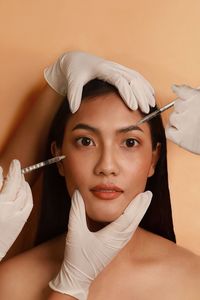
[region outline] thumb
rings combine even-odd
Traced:
[[[186,100],[190,98],[194,95],[196,94],[197,90],[189,86],[185,85],[174,85],[176,84],[172,85],[172,90],[177,96],[183,100]]]

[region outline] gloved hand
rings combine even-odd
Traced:
[[[136,111],[138,107],[145,113],[149,113],[149,106],[155,106],[154,90],[146,79],[143,78],[142,75],[135,71],[127,68],[114,62],[106,60],[102,58],[82,52],[75,51],[73,52],[68,52],[63,54],[57,59],[55,63],[48,67],[44,71],[44,76],[49,85],[58,93],[64,96],[67,95],[72,113],[75,113],[78,109],[81,103],[82,91],[84,85],[91,80],[97,78],[105,81],[115,86],[118,90],[122,98],[129,108]]]
[[[188,86],[184,85],[179,86],[175,85],[172,88],[178,97],[174,105],[174,111],[170,115],[168,124],[165,130],[166,137],[181,147],[187,150],[196,154],[200,154],[200,90],[192,88]]]
[[[72,204],[70,212],[64,259],[59,273],[56,278],[49,283],[49,285],[52,289],[61,293],[70,295],[80,300],[86,300],[87,298],[89,287],[92,281],[101,271],[125,245],[130,240],[144,215],[151,201],[152,194],[149,190],[136,196],[128,206],[120,217],[102,229],[96,232],[89,231],[86,220],[84,203],[80,193],[76,190],[72,198]]]
[[[21,231],[31,211],[33,206],[32,195],[30,188],[24,177],[21,173],[21,169],[19,161],[13,160],[10,165],[8,174],[4,182],[3,177],[3,171],[0,166],[0,260],[3,258],[11,246],[14,242]]]

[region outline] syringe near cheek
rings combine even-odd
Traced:
[[[22,170],[22,174],[25,174],[33,171],[40,168],[47,166],[51,164],[56,163],[62,160],[67,156],[64,155],[60,155],[62,156],[57,156],[52,158],[45,161],[40,162],[36,164],[32,165],[28,167],[23,168]]]

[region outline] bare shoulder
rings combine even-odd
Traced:
[[[154,273],[159,276],[154,278],[156,278],[157,282],[160,282],[160,291],[166,294],[168,290],[170,300],[171,299],[191,299],[195,300],[200,298],[200,256],[197,255],[189,250],[182,247],[168,240],[153,234],[145,232],[145,238],[148,234],[147,242],[150,246],[149,247],[149,252],[153,259],[152,261],[156,263],[152,263]],[[166,291],[166,286],[168,288]]]
[[[171,272],[175,272],[172,278],[177,279],[177,286],[179,289],[176,290],[180,292],[180,295],[183,291],[184,295],[181,297],[184,299],[191,299],[195,300],[200,298],[200,256],[197,255],[186,249],[176,245],[170,254],[169,259],[169,267],[171,267]],[[176,273],[177,271],[177,275],[176,277]]]
[[[161,300],[199,300],[200,290],[200,257],[168,240],[146,231],[140,228],[134,235],[132,239],[101,273],[97,277],[91,285],[90,290],[89,299],[94,300],[108,299],[112,300],[125,299],[129,300],[131,299],[144,300],[148,299]]]
[[[185,248],[180,246],[177,244],[159,236],[151,233],[147,233],[150,235],[151,242],[151,244],[153,240],[153,251],[158,254],[157,258],[164,262],[166,262],[167,265],[171,267],[175,267],[181,272],[186,272],[184,271],[190,272],[191,275],[194,271],[200,271],[200,256]],[[196,266],[196,268],[195,269],[192,267]]]
[[[39,300],[46,299],[49,292],[48,283],[58,272],[63,259],[64,248],[65,240],[65,236],[60,236],[40,245],[32,249],[1,263],[0,268],[0,300],[9,300],[13,299],[13,297],[17,300],[28,300],[36,299]]]

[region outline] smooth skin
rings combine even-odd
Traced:
[[[123,299],[128,300],[136,299],[141,300],[166,300],[199,300],[200,290],[200,261],[199,257],[185,249],[182,248],[169,241],[158,236],[150,233],[138,227],[132,239],[123,249],[118,255],[99,275],[93,282],[90,287],[89,300],[105,300],[103,299],[119,300]],[[43,244],[23,254],[2,263],[0,270],[0,298],[3,300],[19,300],[69,300],[74,298],[58,293],[54,293],[50,295],[51,291],[48,287],[48,283],[59,271],[63,258],[65,234],[53,240]]]
[[[144,300],[148,299],[197,300],[200,294],[200,258],[189,251],[180,247],[165,239],[142,229],[138,228],[130,241],[98,276],[91,285],[88,300],[94,300],[107,299]],[[150,150],[150,139],[148,125],[143,124],[145,132],[145,137],[142,146],[135,146],[125,154],[126,159],[116,160],[115,155],[111,155],[109,150],[112,145],[117,153],[122,155],[124,148],[124,141],[128,138],[141,138],[142,133],[134,131],[125,134],[125,138],[116,134],[116,129],[130,125],[127,116],[131,113],[131,122],[139,117],[136,112],[131,112],[116,96],[101,102],[107,106],[105,110],[107,119],[110,106],[121,110],[120,119],[127,123],[117,123],[110,131],[113,143],[107,144],[107,136],[103,128],[103,123],[91,124],[94,126],[99,124],[101,131],[101,142],[107,150],[95,164],[91,160],[89,165],[94,167],[93,173],[88,170],[85,180],[74,179],[75,174],[78,170],[78,164],[73,163],[69,173],[69,160],[58,165],[61,174],[66,176],[66,182],[71,192],[75,186],[79,185],[81,190],[88,198],[86,205],[89,218],[89,225],[95,230],[102,225],[99,221],[104,216],[105,206],[102,200],[95,199],[84,186],[90,187],[91,180],[101,177],[120,177],[118,182],[125,191],[127,197],[118,199],[109,206],[106,217],[103,221],[110,221],[123,211],[129,200],[129,181],[123,179],[120,172],[127,170],[125,161],[137,153],[137,160],[141,159],[142,166],[145,170],[140,175],[140,181],[135,177],[134,187],[130,194],[139,192],[144,187],[147,176],[152,174],[156,161],[157,155],[150,154],[146,156],[146,149]],[[17,299],[35,300],[45,299],[58,300],[73,299],[72,297],[58,293],[51,294],[48,283],[59,271],[63,258],[65,239],[65,235],[63,235],[1,264],[0,271],[0,299],[5,300]],[[87,151],[95,151],[95,158],[100,156],[97,148],[83,149],[79,144],[76,150],[87,156]],[[127,171],[133,176],[138,164],[134,161],[132,169]],[[92,114],[92,102],[87,101],[84,109],[89,109]],[[74,143],[68,146],[65,142],[62,147],[76,147]],[[110,114],[109,120],[113,121],[113,108]],[[74,121],[75,114],[69,123]],[[88,118],[80,121],[88,122]],[[76,159],[83,159],[81,155]],[[76,119],[77,124],[81,119]],[[95,213],[98,206],[99,212]],[[99,100],[95,98],[94,103]],[[87,105],[91,104],[90,109]],[[90,136],[96,140],[96,137]]]
[[[122,131],[121,128],[129,128],[142,117],[138,111],[132,112],[124,105],[119,97],[114,94],[84,100],[77,114],[73,115],[67,123],[63,145],[61,149],[55,149],[61,154],[67,154],[67,159],[59,164],[60,174],[65,176],[67,187],[71,195],[75,188],[79,189],[85,201],[89,230],[96,230],[117,218],[135,195],[143,191],[148,177],[152,176],[159,156],[160,145],[152,152],[149,124],[143,124],[139,129]],[[198,285],[200,274],[200,270],[196,273],[197,277],[190,288],[190,276],[185,276],[187,272],[181,266],[185,258],[180,264],[173,256],[178,258],[179,254],[190,257],[189,253],[169,241],[139,229],[130,242],[109,265],[100,274],[94,281],[90,289],[89,299],[133,299],[149,299],[149,293],[155,295],[153,299],[160,299],[165,291],[166,299],[174,299],[189,299],[189,295],[195,297],[200,292]],[[111,182],[123,189],[124,193],[114,201],[99,200],[89,192],[92,186],[103,182]],[[50,298],[54,300],[69,299],[67,296],[55,292]],[[180,290],[173,285],[173,281],[180,281]],[[191,253],[194,260],[199,267],[199,258]],[[188,293],[182,287],[181,280],[185,281]],[[169,286],[174,286],[169,295],[165,290]],[[146,243],[146,238],[151,245],[151,237],[155,243],[155,247]],[[175,271],[175,277],[170,276],[171,270]],[[160,288],[155,291],[156,281]],[[141,285],[144,279],[145,290]],[[194,271],[188,268],[188,274]]]
[[[101,222],[108,223],[117,219],[123,212],[133,198],[140,193],[144,191],[146,183],[148,177],[152,176],[159,156],[160,145],[157,146],[156,150],[152,151],[152,145],[149,125],[145,124],[135,128],[131,127],[141,118],[139,111],[132,111],[124,104],[119,96],[114,93],[104,95],[83,100],[79,110],[71,116],[66,126],[63,144],[61,149],[56,148],[53,154],[58,155],[64,154],[67,158],[58,164],[61,176],[65,176],[66,185],[70,195],[78,188],[85,202],[88,219],[96,223],[98,229]],[[112,184],[119,187],[123,191],[119,197],[111,201],[105,200],[101,200],[91,192],[92,188],[102,184]],[[91,231],[90,224],[88,220],[88,225]]]

